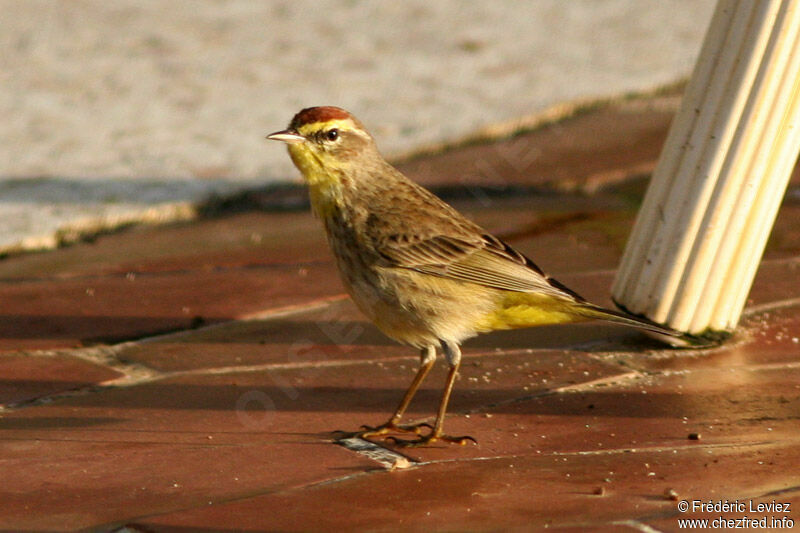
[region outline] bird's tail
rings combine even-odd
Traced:
[[[475,326],[477,331],[482,332],[575,322],[587,320],[602,320],[637,328],[650,332],[664,342],[677,347],[697,347],[710,345],[704,338],[688,334],[657,323],[647,318],[616,310],[608,309],[591,303],[576,295],[569,298],[557,298],[539,293],[509,292],[505,293],[502,303],[480,323]]]
[[[689,335],[664,325],[659,324],[647,318],[633,315],[625,312],[605,308],[586,302],[581,308],[579,313],[584,316],[591,319],[598,319],[642,329],[663,336],[670,337],[670,339],[662,339],[672,344],[683,345],[693,344]]]

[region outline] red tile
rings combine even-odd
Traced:
[[[502,457],[428,464],[416,469],[348,478],[333,483],[256,496],[219,505],[193,509],[135,522],[153,531],[177,531],[181,528],[234,528],[248,530],[308,531],[333,529],[382,531],[481,530],[525,531],[547,527],[564,527],[583,530],[630,524],[632,529],[652,518],[677,515],[677,504],[663,495],[669,488],[684,496],[703,498],[710,494],[733,499],[782,489],[795,480],[789,472],[800,458],[796,445],[772,444],[723,449],[696,448],[675,454],[670,450],[648,450],[640,452],[612,454]],[[770,466],[763,463],[765,457],[772,457]]]
[[[307,302],[336,294],[342,290],[332,263],[309,265],[268,266],[214,271],[196,270],[168,273],[102,276],[76,279],[4,282],[0,284],[0,350],[48,349],[129,339],[228,320],[259,311]]]
[[[112,234],[99,236],[90,242],[83,242],[45,253],[22,254],[0,261],[0,280],[10,281],[18,280],[57,279],[114,274],[174,271],[204,271],[252,265],[317,262],[328,258],[320,223],[308,211],[293,213],[241,213],[204,220],[154,227],[142,226]]]
[[[156,338],[125,348],[120,356],[163,371],[273,364],[295,365],[315,361],[321,362],[372,359],[388,357],[417,357],[417,350],[402,346],[387,338],[365,319],[352,302],[342,296],[304,310],[280,313],[276,317],[232,322],[209,328]]]
[[[444,430],[477,438],[478,445],[439,445],[401,450],[413,467],[388,473],[379,463],[333,443],[331,431],[385,422],[409,384],[418,363],[417,353],[384,337],[344,298],[319,223],[308,213],[249,212],[156,228],[137,228],[45,254],[20,255],[0,262],[0,351],[61,347],[151,337],[111,349],[121,369],[145,369],[118,386],[102,386],[121,374],[68,353],[0,355],[0,403],[44,398],[33,407],[4,409],[0,416],[0,530],[110,530],[127,523],[146,531],[244,530],[526,530],[551,526],[567,531],[677,530],[677,499],[717,498],[797,501],[800,399],[797,208],[789,199],[781,211],[736,341],[712,350],[672,351],[632,330],[601,323],[547,327],[484,335],[468,342]],[[609,305],[609,289],[634,216],[632,206],[659,150],[671,113],[626,104],[587,113],[493,145],[471,146],[403,166],[426,183],[463,189],[459,209],[527,254],[552,275],[596,303]],[[440,360],[409,409],[408,420],[432,420],[445,374]],[[508,185],[603,191],[601,195],[487,196],[475,184],[498,189]],[[58,394],[81,387],[83,394]]]
[[[84,440],[63,439],[59,442],[44,440],[14,442],[6,439],[0,442],[3,464],[3,508],[0,512],[0,528],[13,531],[73,531],[81,529],[108,530],[119,521],[186,508],[207,506],[219,501],[248,497],[255,493],[307,484],[335,473],[357,472],[371,467],[368,461],[352,454],[340,447],[322,443],[261,442],[237,445],[216,444],[203,433],[192,443],[184,444],[173,442],[168,432],[144,442],[113,442],[100,435]],[[73,431],[82,431],[92,437],[90,427]],[[297,462],[301,450],[307,460]]]
[[[675,111],[630,106],[623,112],[618,111],[626,106],[623,102],[617,106],[580,114],[540,128],[532,132],[516,135],[500,142],[472,145],[465,149],[448,151],[402,164],[400,168],[410,176],[427,185],[449,184],[480,185],[487,187],[500,187],[512,185],[547,186],[558,189],[588,187],[592,190],[604,184],[614,183],[624,176],[652,171]]]
[[[92,527],[126,518],[171,511],[317,483],[382,467],[331,442],[331,431],[386,420],[410,381],[416,361],[406,359],[356,362],[351,364],[266,369],[258,372],[187,374],[149,383],[111,389],[5,414],[0,420],[0,455],[4,462],[5,504],[0,516],[2,527],[49,529],[59,521],[65,529]],[[544,352],[529,372],[525,364],[531,354],[471,355],[453,397],[453,413],[511,400],[520,394],[533,394],[545,388],[613,375],[617,368],[577,355]],[[430,417],[438,400],[445,370],[437,367],[409,412],[409,417]],[[442,459],[479,455],[477,448],[443,447],[427,451]],[[470,419],[453,415],[452,431],[472,431]],[[76,507],[75,493],[81,496]]]

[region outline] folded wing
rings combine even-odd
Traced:
[[[412,242],[405,241],[404,245],[384,246],[377,248],[385,262],[384,266],[410,269],[423,273],[509,291],[541,293],[564,299],[583,302],[583,298],[547,275],[528,258],[496,237],[486,234],[464,232],[459,237],[438,235]]]

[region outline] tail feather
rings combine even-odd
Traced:
[[[584,301],[584,306],[580,313],[587,318],[598,319],[642,329],[653,333],[662,341],[678,348],[704,348],[718,345],[726,336],[719,336],[713,337],[706,335],[697,335],[683,332],[655,322],[645,317],[634,315],[626,312],[604,308]]]
[[[684,333],[657,323],[644,317],[640,317],[623,312],[605,308],[587,303],[585,308],[581,310],[581,313],[588,318],[599,319],[634,327],[660,334],[672,337],[684,337]]]

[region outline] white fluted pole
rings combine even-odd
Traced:
[[[621,263],[612,291],[614,300],[625,309],[691,334],[711,336],[732,331],[738,322],[800,148],[800,0],[719,0],[680,110],[673,123]]]

